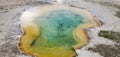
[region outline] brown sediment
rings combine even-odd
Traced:
[[[100,20],[95,20],[94,18],[94,22],[98,23],[97,24],[97,26],[102,26],[103,24],[104,23]]]

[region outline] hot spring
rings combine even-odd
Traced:
[[[79,48],[85,45],[88,41],[88,39],[86,31],[84,29],[86,28],[98,26],[98,24],[94,19],[93,15],[87,11],[83,9],[70,7],[68,6],[58,5],[54,5],[56,6],[53,6],[37,7],[24,12],[21,17],[20,19],[21,21],[21,27],[22,27],[24,31],[23,35],[20,39],[19,45],[19,49],[25,53],[31,55],[39,57],[72,57],[76,55],[75,49]]]

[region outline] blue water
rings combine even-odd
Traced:
[[[51,47],[56,46],[71,46],[77,43],[74,39],[73,36],[73,29],[74,31],[76,27],[83,23],[83,19],[85,18],[81,17],[81,15],[80,15],[75,12],[68,10],[55,10],[53,11],[52,11],[48,14],[45,16],[40,16],[36,18],[35,22],[40,28],[40,32],[41,34],[39,40],[43,38],[44,38],[46,42],[44,42],[48,45],[44,45],[42,46],[47,46]],[[39,42],[38,40],[37,42]]]

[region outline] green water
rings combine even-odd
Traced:
[[[54,10],[56,11],[51,11],[48,15],[44,16],[40,16],[36,18],[35,22],[40,28],[40,37],[37,38],[39,39],[35,41],[38,42],[34,44],[40,43],[37,45],[40,45],[42,47],[53,47],[58,46],[56,47],[61,46],[71,46],[78,43],[74,40],[73,35],[73,30],[79,25],[83,23],[83,20],[84,18],[80,16],[80,15],[75,12],[74,12],[67,10]],[[43,37],[46,42],[39,41],[41,40],[43,39]]]

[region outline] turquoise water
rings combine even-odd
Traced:
[[[40,28],[40,34],[41,32],[40,36],[36,42],[40,42],[41,44],[40,46],[48,47],[61,46],[71,46],[77,43],[74,39],[72,33],[73,35],[73,30],[79,25],[83,23],[83,19],[85,19],[78,14],[74,12],[67,10],[54,10],[56,11],[51,11],[48,15],[44,16],[40,16],[36,18],[35,22]],[[44,45],[39,41],[43,38],[44,38],[46,42],[43,43],[46,45]]]

